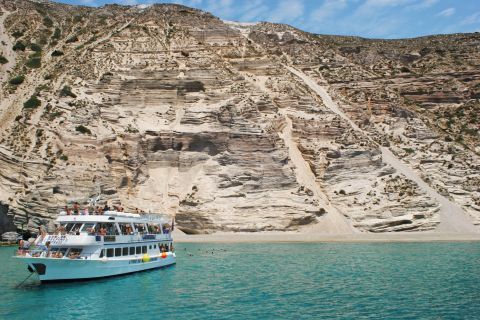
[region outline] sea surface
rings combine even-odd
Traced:
[[[404,243],[358,244],[332,243],[285,244],[176,244],[177,264],[172,267],[95,281],[41,285],[32,277],[23,286],[15,287],[30,274],[21,262],[10,258],[14,248],[0,248],[0,319],[240,319],[476,319],[480,319],[480,242],[466,243]]]

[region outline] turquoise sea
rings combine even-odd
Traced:
[[[0,319],[236,319],[435,319],[480,319],[480,243],[404,243],[360,244],[177,244],[177,264],[172,267],[125,276],[85,282],[41,285],[32,280],[20,287],[15,287],[30,274],[21,263],[10,258],[14,248],[0,248]]]

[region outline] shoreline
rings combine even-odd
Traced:
[[[435,232],[423,233],[410,233],[406,232],[390,234],[360,233],[356,234],[331,234],[309,233],[289,233],[285,232],[233,233],[221,232],[209,234],[188,235],[175,230],[173,236],[174,242],[179,243],[288,243],[319,243],[323,242],[328,243],[380,243],[403,242],[465,242],[480,241],[480,233],[439,233]]]

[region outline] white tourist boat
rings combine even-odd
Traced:
[[[25,262],[31,272],[37,273],[41,282],[93,279],[125,274],[172,265],[176,263],[176,256],[173,250],[171,231],[173,227],[169,225],[166,219],[156,215],[145,216],[136,214],[112,211],[107,211],[102,215],[68,215],[63,211],[57,219],[59,226],[55,234],[45,234],[27,249],[20,247],[14,257]]]

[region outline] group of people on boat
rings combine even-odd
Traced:
[[[18,255],[36,257],[64,258],[64,253],[60,251],[52,251],[52,249],[50,241],[45,242],[45,244],[42,244],[47,234],[44,228],[41,225],[38,229],[38,233],[36,238],[32,238],[28,240],[19,240],[17,254]],[[69,254],[68,258],[74,259],[79,257],[71,256]]]
[[[111,211],[124,212],[124,208],[121,204],[117,205],[110,206],[106,204],[102,207],[100,206],[88,206],[81,209],[79,202],[75,202],[70,208],[67,204],[64,208],[65,213],[68,215],[103,215],[107,211]],[[145,214],[145,211],[137,208],[136,207],[134,213],[141,214]]]
[[[101,236],[112,235],[118,235],[116,228],[112,224],[106,223],[99,223],[94,227],[90,227],[84,230],[90,235]],[[163,226],[163,230],[159,225],[154,225],[148,224],[146,231],[142,225],[136,225],[137,232],[141,234],[147,233],[152,234],[166,234],[170,233],[170,227],[167,223]],[[53,234],[56,235],[80,235],[80,227],[74,227],[69,230],[63,225],[59,225],[55,230]],[[121,231],[120,235],[131,235],[135,234],[133,229],[130,224],[121,224],[120,227]]]

